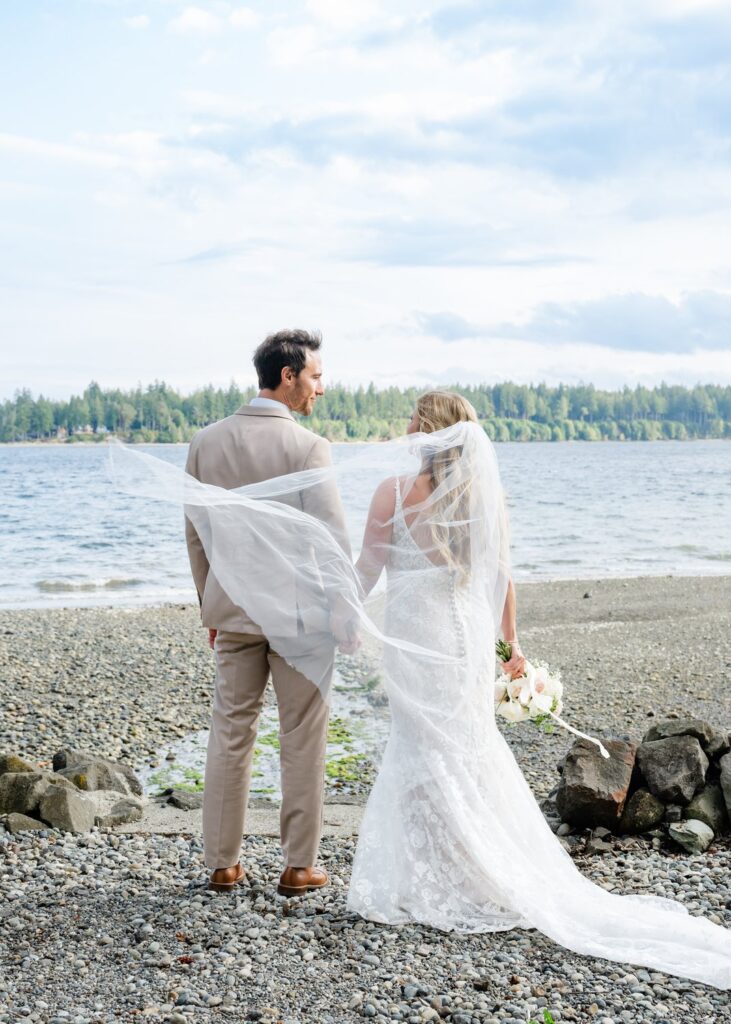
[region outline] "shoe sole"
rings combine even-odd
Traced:
[[[208,890],[216,892],[230,893],[238,886],[247,882],[247,877],[244,873],[241,878],[229,883],[221,883],[209,881],[207,886]]]
[[[294,887],[278,885],[277,890],[278,894],[280,895],[292,897],[304,895],[310,892],[324,889],[328,884],[327,882],[319,885],[309,885],[298,887]]]

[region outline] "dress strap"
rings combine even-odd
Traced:
[[[397,475],[395,478],[395,513],[403,513],[403,506],[401,490],[399,477]]]

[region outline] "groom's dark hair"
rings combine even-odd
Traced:
[[[318,351],[323,341],[319,331],[310,332],[300,329],[278,331],[268,336],[255,350],[253,360],[258,376],[259,387],[274,391],[280,386],[282,370],[289,366],[297,377],[305,365],[308,351]]]

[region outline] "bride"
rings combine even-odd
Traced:
[[[689,916],[681,904],[651,896],[613,896],[584,877],[551,831],[495,720],[493,698],[495,631],[501,620],[503,636],[515,644],[515,605],[507,572],[507,535],[495,456],[470,404],[459,395],[433,391],[420,399],[408,430],[440,438],[421,447],[421,464],[415,474],[388,478],[375,490],[357,569],[365,592],[372,590],[384,568],[387,576],[385,635],[420,647],[424,653],[384,644],[384,680],[391,708],[392,727],[382,764],[365,811],[353,866],[347,907],[368,919],[392,925],[413,921],[445,930],[485,932],[533,927],[575,952],[651,967],[723,988],[731,988],[731,932],[704,919]],[[456,652],[454,663],[433,660],[430,650]],[[519,675],[523,660],[516,657],[507,667]]]
[[[328,695],[333,637],[351,651],[358,632],[382,645],[384,677],[392,716],[391,733],[361,827],[348,898],[349,909],[371,920],[393,925],[413,921],[447,931],[484,932],[533,927],[574,952],[657,969],[725,989],[731,988],[731,931],[686,913],[681,904],[657,896],[612,895],[583,876],[553,834],[496,723],[494,710],[495,642],[498,631],[515,644],[515,600],[510,580],[508,527],[495,452],[468,401],[443,390],[420,398],[406,439],[352,450],[337,466],[291,474],[230,491],[203,484],[163,461],[119,448],[113,460],[126,489],[136,495],[184,503],[219,583],[261,628],[274,650]],[[366,480],[380,480],[372,498],[361,555],[355,567],[323,522],[303,512],[302,493],[307,488],[351,487],[354,504]],[[517,644],[508,668],[519,675],[524,663]]]

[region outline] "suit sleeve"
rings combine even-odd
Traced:
[[[199,604],[201,604],[209,569],[209,563],[199,536],[190,520],[186,514],[185,521],[185,534],[189,560],[192,573],[198,596]],[[185,468],[185,472],[198,479],[197,456],[197,446],[194,438],[190,446]]]
[[[348,557],[352,557],[342,502],[334,480],[329,480],[324,483],[304,490],[302,494],[303,510],[324,522],[330,527],[332,533]],[[317,438],[307,457],[304,469],[313,469],[332,466],[330,443],[325,438]]]

